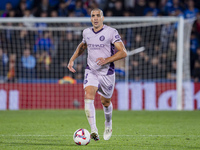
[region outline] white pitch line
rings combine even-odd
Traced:
[[[187,137],[185,136],[190,137],[200,137],[200,135],[113,135],[111,136],[115,136],[119,137],[117,136],[132,137],[158,137],[156,136],[160,137],[158,136],[163,137],[174,137],[172,136],[178,137],[182,137],[180,136]],[[72,135],[0,135],[1,137],[12,136],[17,136],[15,137],[19,136],[23,136],[26,137],[30,136],[41,137],[48,137],[49,136],[50,137],[57,136],[55,137],[60,136],[74,136]],[[104,135],[99,135],[102,136]]]

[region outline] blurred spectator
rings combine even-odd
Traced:
[[[92,9],[92,7],[89,7],[85,10],[87,10],[87,16],[85,17],[90,17]],[[89,22],[88,25],[90,25]]]
[[[200,80],[200,60],[196,60],[194,64],[194,69],[192,73],[192,76],[195,82],[199,82]]]
[[[10,52],[6,50],[8,50],[8,44],[10,44],[9,41],[7,43],[6,34],[5,36],[5,31],[2,30],[0,33],[0,48],[2,48],[2,49],[7,51],[8,55],[9,53]]]
[[[21,0],[21,2],[23,2],[26,4],[26,8],[30,10],[33,8],[34,2],[36,0]]]
[[[148,79],[161,79],[161,66],[159,60],[159,58],[157,57],[153,57],[152,59],[151,57],[150,63],[148,69]]]
[[[166,4],[164,6],[163,8],[162,6],[164,14],[166,15],[175,14],[175,13],[178,9],[181,13],[183,9],[183,5],[181,1],[179,0],[170,0],[166,1]]]
[[[40,78],[49,78],[51,75],[50,70],[50,66],[52,62],[50,55],[49,56],[48,52],[44,51],[41,52],[36,54],[37,62],[37,67],[36,65],[37,71],[37,77]]]
[[[200,1],[198,0],[193,1],[195,2],[195,6],[199,9],[200,9]]]
[[[200,12],[198,12],[197,15],[197,19],[194,25],[194,27],[195,27],[198,39],[199,41],[200,39]]]
[[[9,60],[7,54],[2,50],[4,49],[0,48],[0,77],[4,76],[4,78],[8,70],[8,62]]]
[[[5,49],[6,49],[6,50],[8,54],[8,55],[12,53],[13,53],[17,52],[13,49],[13,45],[11,44],[12,38],[13,40],[16,36],[16,32],[18,31],[14,30],[13,30],[10,28],[8,27],[11,27],[13,24],[9,22],[9,23],[4,24],[9,28],[7,28],[3,30],[1,30],[1,38],[0,40],[3,47],[1,48]]]
[[[114,63],[115,65],[115,69],[116,79],[120,80],[118,79],[124,79],[125,77],[125,60],[123,59],[121,60],[119,60]]]
[[[196,51],[196,53],[192,53],[194,52],[190,51],[190,65],[191,73],[193,74],[194,67],[195,65],[195,61],[200,61],[200,47],[198,47]]]
[[[125,10],[123,13],[123,16],[128,17],[132,16],[131,15],[129,10]]]
[[[94,0],[89,0],[84,2],[84,6],[83,6],[88,12],[88,8],[94,9],[95,8],[99,8],[98,3]],[[90,15],[90,12],[89,13]]]
[[[113,15],[113,11],[109,10],[108,9],[105,13],[105,16],[108,17],[112,17]]]
[[[110,10],[112,11],[114,9],[116,0],[107,0],[107,2],[105,6],[106,6],[104,10],[105,13],[107,11]]]
[[[59,3],[61,1],[57,0],[49,0],[49,4],[51,8],[51,9],[56,10],[58,9]]]
[[[19,76],[23,78],[34,78],[36,77],[35,74],[36,60],[34,56],[30,54],[32,53],[31,52],[30,49],[26,48],[23,53],[23,56],[21,58],[21,64],[19,70],[20,75]]]
[[[82,81],[84,78],[84,67],[82,62],[78,62],[75,66],[76,74],[74,74],[74,78],[77,80],[78,80]]]
[[[152,11],[148,11],[145,16],[153,17],[151,16],[153,16],[153,12]]]
[[[162,12],[166,13],[167,16],[167,10],[171,10],[169,9],[173,7],[173,0],[161,0],[160,5],[160,9],[161,7]]]
[[[58,15],[61,17],[67,17],[68,15],[68,10],[66,6],[66,3],[64,1],[60,3],[59,6],[58,11]]]
[[[66,9],[67,7],[69,11],[74,11],[76,3],[76,0],[63,0],[65,1]]]
[[[9,69],[7,75],[7,81],[10,82],[15,82],[16,78],[16,54],[10,54],[9,59]]]
[[[123,16],[124,9],[123,6],[122,1],[118,0],[114,3],[114,8],[112,9],[113,15],[114,16]]]
[[[196,8],[195,9],[194,2],[193,0],[188,0],[187,3],[187,7],[185,11],[184,12],[184,17],[187,18],[194,18],[198,15],[196,14],[200,11]]]
[[[18,17],[23,17],[25,13],[25,11],[27,8],[26,7],[26,3],[22,1],[21,1],[16,11],[17,18]]]
[[[8,14],[8,17],[16,17],[16,13],[15,10],[10,10]]]
[[[47,27],[48,26],[46,22],[39,22],[35,24],[37,28],[38,26],[39,29],[38,31],[40,35],[41,34],[43,33],[43,29]],[[45,17],[43,18],[47,17],[47,12],[43,11],[45,12],[41,12],[40,17]]]
[[[65,34],[64,32],[60,40],[59,41],[58,48],[58,52],[54,60],[55,64],[53,65],[55,65],[55,69],[59,71],[60,73],[60,74],[56,76],[60,76],[57,78],[61,78],[65,76],[70,74],[69,70],[67,69],[66,68],[69,61],[69,59],[73,54],[76,48],[77,43],[78,42],[74,40],[74,35],[72,31],[67,31]]]
[[[105,10],[105,8],[107,5],[106,6],[107,0],[92,0],[95,1],[98,5],[98,6],[101,10]]]
[[[184,15],[183,12],[179,9],[174,10],[176,11],[172,11],[169,13],[169,17],[170,16],[183,17],[184,19]],[[178,23],[176,23],[176,29],[178,27]]]
[[[196,53],[196,51],[199,45],[198,39],[196,37],[195,33],[192,33],[190,39],[190,49],[195,55]]]
[[[167,75],[167,66],[168,68],[167,62],[169,61],[167,57],[167,55],[164,51],[164,53],[162,53],[160,59],[159,57],[160,67],[161,70],[160,75],[161,79],[166,79]]]
[[[163,24],[161,31],[161,35],[160,39],[162,44],[162,48],[165,52],[167,50],[169,42],[172,41],[173,37],[174,38],[175,29],[176,31],[175,24],[165,24],[164,26]]]
[[[153,44],[155,45],[149,45],[149,47],[148,52],[147,52],[149,56],[154,57],[158,57],[159,60],[163,52],[161,50],[160,46],[157,44]]]
[[[12,9],[16,9],[20,1],[21,0],[0,0],[0,10],[5,10],[6,9],[6,5],[7,3],[11,3],[12,7]]]
[[[134,45],[135,48],[141,47],[142,45],[142,38],[141,34],[137,33],[135,36],[133,45]]]
[[[74,11],[70,11],[68,15],[68,17],[75,17],[75,12]]]
[[[24,12],[24,14],[23,18],[26,19],[34,18],[34,17],[30,10],[26,9]],[[33,27],[36,25],[34,23],[26,21],[25,23],[24,21],[24,26],[29,27]]]
[[[34,47],[34,52],[36,53],[40,52],[39,53],[43,51],[47,52],[49,54],[55,53],[53,52],[55,47],[54,48],[54,44],[52,36],[50,32],[49,31],[45,31],[41,37],[39,37],[36,41],[36,43]]]
[[[49,4],[49,0],[43,0],[34,8],[36,9],[35,12],[34,16],[38,17],[41,16],[42,18],[41,13],[42,12],[46,12],[46,16],[45,17],[51,16],[50,15],[50,13],[52,9],[51,8]]]
[[[1,16],[4,17],[8,17],[9,15],[9,13],[12,9],[12,4],[8,2],[7,4],[6,2],[5,10],[2,14]]]
[[[135,80],[133,81],[137,81],[141,79],[141,75],[142,71],[141,73],[141,68],[139,68],[139,64],[138,59],[137,61],[134,57],[133,60],[131,60],[129,67],[129,78]]]
[[[171,61],[175,61],[176,60],[177,52],[177,47],[176,42],[172,41],[169,43],[169,48],[166,53],[167,53],[167,60]]]
[[[142,70],[141,78],[143,79],[147,79],[150,78],[146,75],[148,75],[148,68],[150,61],[149,63],[150,59],[149,57],[145,52],[141,52],[138,54],[138,58],[139,66],[140,70]]]
[[[136,0],[125,0],[124,3],[126,9],[129,10],[134,8],[135,6]]]
[[[83,2],[81,0],[77,0],[76,2],[75,9],[74,8],[75,15],[76,17],[80,17],[87,16],[87,11],[84,7],[83,9]]]
[[[146,0],[138,0],[136,3],[134,8],[133,11],[134,16],[144,16],[144,11],[146,7]]]
[[[161,12],[160,11],[156,6],[156,2],[152,0],[151,0],[148,2],[148,6],[147,6],[144,11],[144,15],[146,15],[150,12],[153,14],[150,16],[159,16],[157,15]]]
[[[177,66],[176,61],[171,61],[169,66],[167,68],[167,79],[172,80],[176,80],[176,72]]]
[[[194,58],[194,60],[196,60],[200,61],[200,47],[199,47],[196,52],[196,54]]]
[[[18,38],[16,39],[14,39],[16,38],[12,39],[13,50],[14,49],[16,53],[18,58],[20,58],[22,56],[23,52],[23,51],[26,47],[27,43],[29,43],[29,35],[27,30],[22,30],[17,33],[18,34]]]
[[[58,14],[56,10],[52,10],[50,14],[50,17],[58,17]]]

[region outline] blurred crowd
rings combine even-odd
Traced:
[[[105,16],[170,16],[178,16],[182,15],[186,18],[191,18],[196,16],[199,11],[200,7],[200,2],[197,0],[9,0],[11,1],[5,0],[0,0],[5,3],[5,7],[0,6],[1,12],[1,16],[4,17],[44,17],[44,12],[46,17],[70,17],[74,16],[78,17],[82,16],[83,17],[90,16],[91,9],[98,7],[104,11]],[[16,2],[18,2],[17,4],[16,6]],[[29,12],[26,11],[29,10]]]
[[[199,44],[200,40],[200,1],[196,0],[19,0],[17,5],[10,1],[5,3],[5,7],[0,9],[0,17],[22,17],[26,18],[39,17],[89,17],[92,9],[97,7],[103,10],[105,16],[111,17],[118,16],[181,16],[185,18],[197,18],[192,28],[192,33],[190,39],[190,59],[191,65],[190,64],[192,80],[199,82],[200,80],[200,48]],[[13,41],[11,36],[13,31],[1,30],[0,35],[0,76],[6,76],[9,81],[13,81],[17,78],[22,78],[26,77],[35,78],[61,78],[66,75],[70,74],[67,70],[67,62],[66,55],[70,57],[78,44],[82,39],[79,33],[75,34],[71,32],[64,32],[59,34],[59,41],[53,32],[38,32],[22,30],[12,35],[18,35]],[[165,78],[170,80],[174,80],[176,75],[176,60],[172,60],[172,64],[169,66],[161,66],[161,62],[168,58],[168,52],[160,54],[159,58],[151,57],[145,53],[141,53],[140,56],[147,64],[151,63],[151,70],[155,70],[156,66],[158,71],[164,68],[172,68],[170,73],[160,74],[149,77],[154,79]],[[135,59],[130,60],[130,68],[129,66],[130,79],[137,80],[143,79],[146,77],[140,76],[139,60]],[[83,71],[84,67],[82,62],[76,64],[77,74],[72,76],[76,79],[83,79]],[[175,59],[176,54],[176,42],[171,41],[168,45],[169,51],[174,54],[172,59]],[[44,23],[33,24],[31,23],[26,23],[21,26],[30,26],[45,27],[48,25]],[[141,38],[140,35],[135,35],[134,39],[137,40]],[[153,49],[155,50],[159,49],[159,45],[155,45]],[[123,71],[118,73],[124,76]],[[64,50],[62,49],[68,49],[69,51]],[[127,42],[127,48],[129,43]],[[121,62],[119,66],[120,69]]]

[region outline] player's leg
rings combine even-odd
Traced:
[[[98,140],[99,140],[98,131],[96,125],[96,116],[94,102],[95,95],[98,89],[97,87],[93,86],[88,86],[86,87],[85,88],[85,110],[86,116],[90,125],[91,129],[91,139],[92,137],[95,141]]]
[[[98,92],[101,96],[101,103],[102,103],[105,116],[105,128],[103,138],[104,136],[104,140],[109,140],[112,134],[112,115],[113,107],[111,102],[111,98],[114,90],[115,80],[115,74],[111,74],[113,75],[99,76],[99,82],[100,86],[99,87]]]
[[[93,138],[95,140],[99,140],[98,131],[96,125],[96,115],[95,111],[94,100],[96,93],[98,89],[98,85],[99,83],[96,75],[93,74],[90,70],[86,69],[85,72],[84,84],[85,96],[85,110],[86,116],[90,125],[91,129],[91,138]]]
[[[104,140],[109,140],[112,135],[112,116],[113,106],[111,100],[111,98],[106,98],[103,96],[101,96],[101,103],[103,104],[103,108],[105,117],[105,127],[104,134],[103,136]]]

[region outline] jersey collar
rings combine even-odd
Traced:
[[[98,31],[96,33],[92,27],[92,31],[96,34],[97,34],[103,30],[105,25],[103,25],[102,29],[101,29]]]

